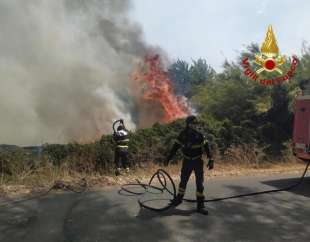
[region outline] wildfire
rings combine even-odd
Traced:
[[[172,82],[169,77],[167,72],[163,69],[160,57],[159,55],[149,55],[144,58],[144,62],[140,65],[138,67],[133,76],[133,79],[139,83],[139,85],[142,85],[142,99],[160,104],[164,112],[162,113],[164,114],[160,121],[165,122],[170,122],[176,119],[185,117],[191,113],[186,102],[184,98],[176,96],[173,89]]]

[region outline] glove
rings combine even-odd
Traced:
[[[213,159],[209,159],[207,166],[209,170],[212,170],[214,167],[214,160]]]

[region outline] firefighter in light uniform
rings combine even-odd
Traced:
[[[177,196],[171,201],[171,206],[177,206],[181,203],[185,193],[187,183],[192,172],[194,169],[196,180],[196,187],[197,207],[197,211],[207,216],[208,212],[205,208],[204,203],[204,185],[203,187],[204,178],[203,161],[202,159],[203,151],[205,151],[209,159],[208,166],[209,170],[213,169],[214,163],[208,142],[201,133],[196,130],[195,127],[197,124],[197,120],[195,116],[189,116],[186,120],[186,127],[179,135],[175,143],[172,148],[170,153],[167,159],[166,166],[172,158],[181,147],[181,149],[184,157],[181,172],[181,180],[180,182]]]
[[[116,171],[116,175],[120,175],[122,167],[123,168],[124,168],[126,172],[129,172],[129,166],[128,153],[129,133],[125,127],[123,120],[120,120],[120,123],[118,127],[116,133],[114,130],[114,134],[113,136],[115,143],[116,141],[115,154],[115,161]]]

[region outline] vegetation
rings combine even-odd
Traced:
[[[258,45],[252,44],[242,53],[236,62],[225,62],[222,72],[218,73],[202,58],[191,63],[181,60],[177,61],[171,65],[168,71],[173,82],[177,93],[188,98],[199,115],[200,128],[208,137],[212,144],[213,149],[217,155],[217,159],[227,162],[240,159],[250,163],[257,164],[273,160],[281,161],[290,155],[290,142],[292,131],[293,105],[294,99],[308,83],[310,79],[310,49],[304,47],[296,75],[288,82],[270,87],[261,86],[243,76],[240,61],[244,56],[253,56],[258,50]],[[91,173],[95,171],[102,174],[110,172],[113,167],[114,145],[112,135],[105,135],[99,141],[88,144],[74,144],[59,145],[45,144],[38,155],[17,147],[13,149],[0,149],[0,167],[1,181],[14,177],[21,177],[26,174],[38,172],[42,167],[59,167],[66,166],[70,172],[78,172]],[[130,159],[136,166],[142,166],[144,162],[150,161],[161,165],[177,135],[184,126],[184,120],[178,120],[166,125],[157,123],[149,128],[138,130],[130,134]],[[176,157],[174,162],[178,161],[181,157]]]

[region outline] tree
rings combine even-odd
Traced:
[[[191,82],[192,86],[204,85],[208,83],[208,81],[214,78],[216,73],[214,69],[210,66],[207,63],[205,59],[201,59],[201,58],[196,61],[193,61],[193,65],[190,68],[191,78]]]
[[[186,61],[180,60],[178,60],[170,66],[168,70],[169,75],[172,80],[173,81],[176,93],[179,95],[187,96],[189,93],[191,87],[191,83],[190,79],[191,79],[189,67],[189,65]]]
[[[169,75],[172,80],[174,84],[175,90],[178,95],[182,95],[187,97],[191,97],[195,93],[197,89],[206,84],[211,80],[213,80],[216,74],[215,70],[210,66],[207,63],[205,59],[198,59],[197,61],[193,61],[193,64],[189,66],[188,62],[181,60],[179,60],[171,65],[168,70]]]

